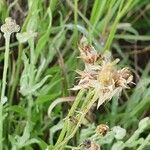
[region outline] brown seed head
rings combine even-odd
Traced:
[[[109,131],[109,127],[105,124],[102,124],[98,125],[96,129],[96,133],[99,135],[104,135],[102,136],[107,135],[105,134]]]
[[[100,146],[97,144],[93,142],[92,141],[91,146],[88,150],[100,150]]]

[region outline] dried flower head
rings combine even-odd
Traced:
[[[119,59],[112,61],[110,52],[109,52],[99,55],[96,51],[93,46],[89,45],[85,37],[84,36],[81,40],[79,47],[81,57],[83,60],[85,64],[85,67],[84,71],[80,71],[76,72],[80,75],[80,80],[78,84],[71,89],[73,90],[86,89],[93,88],[97,91],[99,91],[99,95],[97,107],[98,107],[107,100],[111,100],[114,95],[119,94],[121,93],[122,89],[129,88],[128,84],[131,83],[132,83],[133,77],[131,73],[128,68],[124,68],[120,70],[116,68],[116,65],[119,61]]]
[[[100,150],[100,146],[94,142],[93,143],[92,141],[91,146],[88,150]]]
[[[114,78],[116,87],[119,86],[125,88],[129,88],[128,84],[132,82],[133,78],[133,75],[132,77],[130,70],[128,68],[124,68],[120,70],[119,70]]]
[[[105,134],[109,131],[109,127],[105,124],[102,124],[98,125],[96,129],[96,133],[99,135],[103,135],[101,136],[107,135]]]
[[[87,140],[83,141],[84,142],[80,145],[82,146],[87,150],[100,150],[100,146],[94,142],[90,140]]]
[[[83,60],[84,62],[90,64],[94,64],[98,59],[100,57],[97,53],[97,52],[94,47],[90,45],[85,37],[82,37],[79,45],[80,55],[80,56]]]
[[[89,140],[84,140],[86,141],[82,141],[84,142],[80,145],[87,149],[89,149],[91,147],[91,143],[93,143]]]
[[[19,24],[18,26],[15,21],[14,19],[13,21],[13,19],[9,17],[5,19],[5,25],[4,23],[1,27],[1,31],[6,34],[7,33],[12,34],[10,33],[17,32],[20,30]]]

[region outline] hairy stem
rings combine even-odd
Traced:
[[[90,102],[90,103],[87,104],[84,108],[84,109],[81,114],[78,120],[78,122],[71,134],[63,140],[60,144],[56,145],[55,149],[58,149],[63,148],[66,143],[72,138],[73,138],[73,137],[76,133],[82,122],[82,121],[87,113],[90,109],[94,103],[95,103],[98,98],[98,91],[96,91],[95,94]]]
[[[81,90],[78,94],[69,112],[67,116],[65,121],[64,126],[57,141],[56,144],[56,145],[60,143],[63,139],[65,135],[67,128],[66,129],[67,125],[67,121],[69,121],[66,119],[70,118],[68,117],[73,115],[81,100],[81,98],[82,98],[85,91],[83,90]]]
[[[143,150],[145,146],[149,144],[150,140],[150,134],[149,134],[144,141],[138,148],[137,150]]]
[[[82,112],[86,106],[89,102],[89,100],[90,102],[94,94],[94,91],[89,90],[86,97],[83,102],[80,108],[81,113]],[[69,120],[68,122],[68,126],[66,136],[65,138],[69,136],[71,133],[73,129],[75,124],[70,122]]]
[[[12,104],[15,90],[18,83],[20,70],[21,66],[21,58],[23,50],[22,44],[20,44],[19,47],[19,52],[17,61],[16,72],[14,80],[11,91],[9,98],[10,102],[10,106]]]
[[[9,57],[9,48],[10,38],[10,34],[8,33],[6,34],[4,34],[5,40],[5,45],[6,45],[5,49],[4,64],[3,76],[2,81],[2,86],[1,95],[0,110],[0,150],[4,149],[3,148],[3,101],[5,97],[6,82],[7,74],[8,65]]]

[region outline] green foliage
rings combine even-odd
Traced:
[[[149,134],[145,139],[142,137],[140,137],[141,134],[149,128],[150,123],[150,119],[149,117],[145,117],[147,118],[142,119],[139,123],[138,127],[134,132],[131,137],[129,137],[126,141],[125,138],[127,136],[126,129],[119,127],[121,126],[116,126],[112,127],[112,129],[104,136],[100,135],[95,133],[96,128],[94,124],[89,126],[85,129],[82,129],[81,131],[80,138],[79,142],[81,143],[88,139],[97,143],[101,145],[102,147],[107,145],[112,145],[111,150],[115,150],[117,149],[121,150],[127,148],[127,147],[130,148],[135,149],[142,150],[142,148],[148,144]],[[143,141],[147,140],[146,141],[146,142]]]
[[[136,86],[124,92],[123,96],[113,98],[112,102],[106,104],[98,109],[94,108],[93,114],[97,117],[90,122],[87,118],[80,122],[83,124],[71,140],[69,139],[68,145],[64,145],[65,149],[81,149],[80,144],[87,138],[94,141],[102,146],[105,150],[125,149],[126,147],[134,149],[143,150],[150,146],[150,141],[149,128],[150,122],[148,117],[145,117],[149,114],[150,106],[150,63],[148,62],[149,56],[144,55],[144,53],[148,54],[150,41],[149,31],[150,21],[150,7],[149,0],[86,0],[82,1],[60,0],[43,1],[39,0],[17,1],[18,0],[10,1],[0,0],[0,25],[4,24],[5,18],[9,16],[16,20],[17,24],[19,24],[21,29],[18,33],[11,36],[9,43],[4,44],[3,32],[0,37],[0,70],[1,74],[0,87],[0,92],[2,96],[0,107],[0,140],[3,144],[3,149],[11,149],[16,150],[21,149],[25,150],[40,149],[54,149],[54,145],[58,139],[60,131],[66,125],[63,120],[72,105],[72,102],[66,102],[60,103],[54,107],[51,117],[48,116],[48,109],[52,103],[60,97],[63,99],[77,96],[77,93],[69,90],[77,82],[75,70],[83,68],[83,62],[77,57],[79,53],[78,48],[78,44],[82,35],[86,36],[91,43],[93,43],[97,50],[101,52],[108,50],[121,59],[120,66],[128,65],[133,70]],[[96,126],[101,123],[107,123],[112,130],[104,136],[98,137],[95,133]],[[7,61],[8,69],[6,77],[6,89],[2,90],[3,80],[2,82],[3,75],[4,65],[3,61]],[[83,102],[90,102],[89,97],[85,97],[83,93],[78,97],[82,97],[81,103],[79,100],[78,107],[80,108]],[[80,112],[76,112],[76,110],[72,110],[71,115],[81,116]],[[9,60],[4,59],[6,48],[9,55]],[[72,134],[71,129],[66,132],[66,137]],[[62,132],[60,139],[65,137]]]

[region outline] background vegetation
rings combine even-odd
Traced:
[[[84,138],[90,137],[96,126],[102,123],[108,124],[110,128],[118,125],[127,130],[127,133],[123,141],[131,140],[127,145],[133,145],[130,149],[137,149],[141,144],[145,145],[140,149],[150,149],[150,137],[148,136],[150,129],[148,126],[149,122],[139,134],[135,140],[132,136],[137,129],[139,121],[149,115],[150,111],[150,65],[149,61],[150,55],[150,0],[59,0],[53,0],[49,1],[39,0],[0,0],[0,25],[4,23],[5,18],[9,16],[16,20],[17,24],[19,24],[21,28],[20,32],[28,32],[33,36],[35,31],[38,35],[34,38],[32,37],[23,43],[17,40],[14,33],[11,37],[11,41],[9,55],[9,65],[8,70],[6,95],[8,99],[3,106],[3,149],[23,149],[27,150],[34,149],[45,149],[48,145],[56,142],[59,135],[59,131],[63,126],[62,121],[72,104],[71,102],[58,104],[53,110],[50,118],[48,115],[48,108],[55,99],[62,97],[75,97],[77,93],[67,90],[77,83],[75,70],[83,68],[83,62],[77,56],[79,55],[78,44],[82,35],[85,35],[98,51],[102,52],[107,50],[111,51],[114,58],[118,57],[121,61],[118,67],[127,66],[131,68],[134,75],[134,82],[137,84],[129,90],[124,91],[121,97],[118,101],[114,98],[111,102],[106,104],[98,109],[93,108],[87,117],[86,122],[81,129],[72,140],[68,144],[72,146],[65,149],[72,149],[80,144]],[[2,80],[5,45],[4,39],[1,35],[0,44],[0,75]],[[112,146],[117,140],[114,139],[106,143],[101,141],[102,149],[106,150],[110,150]],[[142,141],[147,137],[146,144]],[[89,135],[83,134],[92,131]]]

